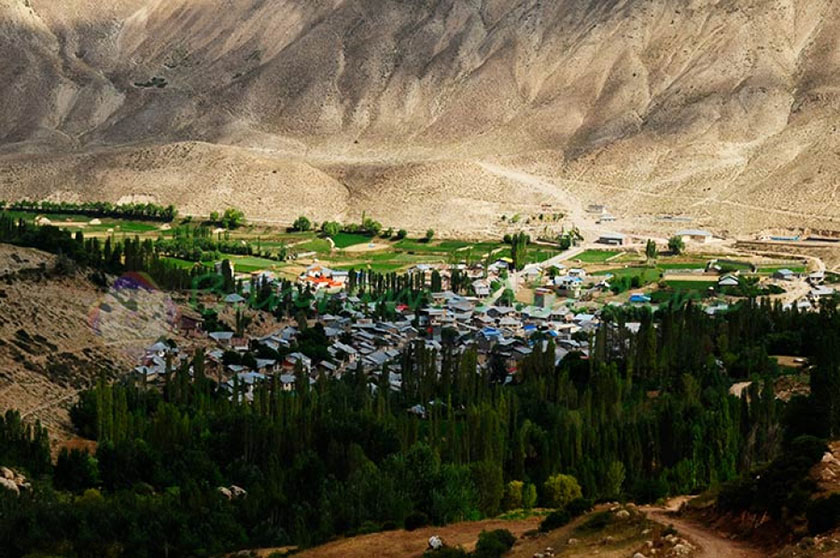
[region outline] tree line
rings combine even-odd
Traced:
[[[163,206],[151,203],[138,203],[116,204],[108,202],[63,202],[21,200],[12,202],[0,201],[0,209],[15,211],[41,212],[51,214],[66,214],[96,217],[127,218],[166,222],[171,222],[176,218],[178,213],[173,205]]]

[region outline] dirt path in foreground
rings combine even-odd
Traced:
[[[526,531],[536,529],[539,525],[541,518],[537,516],[519,520],[506,520],[492,519],[473,522],[456,523],[441,527],[426,527],[412,531],[389,531],[338,540],[294,554],[296,558],[421,558],[428,546],[429,536],[439,535],[448,546],[462,546],[468,551],[473,550],[479,534],[482,530],[509,529],[518,539]],[[256,551],[258,556],[265,558],[278,549],[263,549]]]
[[[672,509],[659,507],[644,507],[643,509],[651,520],[667,525],[671,524],[682,535],[700,548],[693,558],[764,558],[767,554],[740,542],[730,540],[704,526],[677,516]]]

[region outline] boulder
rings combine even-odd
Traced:
[[[616,512],[615,515],[617,519],[628,519],[630,516],[630,512],[626,510],[623,509]]]
[[[443,548],[444,544],[442,540],[439,536],[433,534],[428,540],[428,549],[433,550],[439,550]]]
[[[679,543],[673,547],[673,553],[678,556],[686,556],[691,553],[691,549],[687,546],[683,544]]]
[[[647,558],[646,556],[641,553],[638,552],[633,555],[633,558]]]
[[[0,467],[0,477],[10,480],[14,480],[15,476],[14,472],[10,469],[6,467]]]
[[[228,488],[224,487],[218,487],[217,490],[220,494],[224,496],[227,500],[232,500],[233,496],[231,492]]]
[[[17,484],[12,480],[5,478],[0,478],[0,487],[15,493],[16,495],[20,495],[20,490]]]
[[[236,485],[230,485],[229,489],[233,497],[237,499],[247,497],[247,491],[243,488]]]

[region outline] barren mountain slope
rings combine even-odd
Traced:
[[[146,194],[164,203],[192,201],[189,212],[234,203],[265,219],[289,220],[302,211],[319,218],[367,213],[389,224],[484,232],[506,211],[538,211],[542,203],[604,201],[628,219],[665,212],[694,216],[698,223],[733,232],[806,225],[840,229],[837,188],[840,6],[830,0],[552,0],[123,0],[102,3],[89,0],[0,0],[0,55],[13,62],[0,66],[0,198],[46,196],[118,199],[127,194]],[[492,163],[558,187],[554,196],[493,173],[481,163]]]

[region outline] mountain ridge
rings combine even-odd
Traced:
[[[131,194],[150,189],[166,167],[168,191],[153,194],[161,204],[189,198],[197,184],[214,205],[235,204],[257,219],[290,220],[303,211],[318,219],[359,216],[363,211],[392,225],[478,233],[498,228],[501,214],[538,212],[543,203],[562,207],[569,191],[578,204],[608,202],[624,229],[660,227],[655,214],[681,214],[713,229],[745,235],[769,228],[838,227],[837,174],[840,8],[827,1],[781,0],[708,0],[474,1],[434,0],[421,3],[379,0],[318,1],[124,0],[101,7],[91,1],[3,0],[0,4],[0,52],[26,62],[0,69],[0,93],[7,101],[0,111],[0,198],[69,194],[46,181],[37,164],[61,154],[58,175],[74,185],[99,168],[98,195],[116,202],[126,189],[106,178],[108,153],[135,150],[137,163],[125,182]],[[297,202],[298,192],[282,210],[249,200],[256,190],[272,198],[275,187],[241,165],[243,157],[277,165],[278,192],[299,178],[285,169],[303,164],[307,174],[326,175],[351,193],[338,205],[325,198],[326,210]],[[524,183],[499,184],[481,169],[485,161],[549,179],[559,187],[557,197],[520,204]],[[155,155],[166,145],[214,145],[214,161],[201,168]],[[453,223],[403,202],[419,198],[471,214],[469,222]],[[242,187],[215,197],[212,176],[240,167]],[[428,176],[406,186],[397,179],[419,167],[432,167]],[[345,177],[369,177],[372,167],[387,169],[371,184]],[[444,161],[449,171],[433,172]]]

